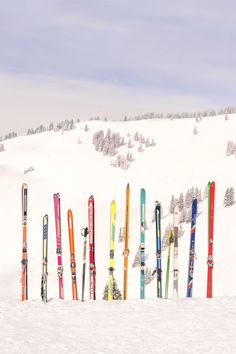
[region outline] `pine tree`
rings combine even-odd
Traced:
[[[155,277],[156,272],[155,271],[153,272],[152,273],[151,268],[147,268],[145,269],[144,278],[144,282],[146,287]]]
[[[234,188],[232,187],[228,188],[227,188],[225,193],[224,200],[224,206],[227,207],[228,207],[234,204]]]
[[[118,288],[117,282],[116,281],[114,277],[113,284],[113,300],[122,300],[122,296],[121,292]],[[105,286],[103,294],[103,300],[108,300],[108,282]]]

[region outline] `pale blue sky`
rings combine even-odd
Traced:
[[[15,126],[19,129],[54,120],[79,117],[88,118],[96,113],[116,118],[141,112],[151,111],[192,110],[235,105],[236,73],[236,61],[235,48],[236,30],[235,21],[236,5],[234,1],[180,0],[141,1],[69,0],[10,0],[0,2],[0,98],[3,103],[0,108],[0,133]]]

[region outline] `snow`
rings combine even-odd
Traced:
[[[20,303],[20,301],[8,301],[0,302],[1,329],[0,336],[0,354],[9,353],[84,353],[180,353],[234,353],[236,349],[236,297],[227,297],[209,300],[203,299],[157,300],[159,299],[118,301],[111,303],[102,301],[82,303],[78,302],[54,300],[45,305],[38,301],[30,301],[26,303]]]
[[[110,352],[134,353],[146,351],[156,353],[186,353],[193,344],[192,352],[200,353],[236,352],[235,333],[235,307],[236,283],[229,280],[235,265],[235,253],[234,218],[236,214],[236,204],[228,208],[223,207],[224,194],[227,187],[235,187],[236,173],[236,160],[234,156],[226,156],[228,140],[235,140],[236,116],[231,114],[226,122],[223,116],[204,118],[199,124],[193,119],[160,120],[156,119],[130,122],[108,122],[96,121],[86,122],[90,131],[84,132],[84,122],[76,124],[76,129],[65,132],[47,132],[32,136],[20,137],[4,142],[5,151],[0,153],[0,237],[2,248],[0,260],[0,318],[1,328],[0,353],[9,353],[74,352],[103,353]],[[203,193],[208,180],[216,180],[216,198],[214,240],[213,300],[206,300],[207,250],[207,199],[200,203],[196,231],[196,259],[194,272],[193,299],[185,299],[186,291],[190,230],[190,224],[183,224],[184,235],[179,239],[179,300],[172,300],[173,272],[170,273],[169,300],[156,300],[156,282],[155,278],[146,288],[146,300],[139,301],[139,285],[140,269],[131,267],[140,242],[139,209],[140,188],[145,188],[147,195],[147,224],[146,239],[147,267],[154,268],[156,263],[155,248],[155,225],[151,223],[155,201],[160,200],[163,209],[162,230],[174,219],[169,213],[169,206],[172,193],[177,197],[192,187],[201,187]],[[96,218],[95,222],[96,232],[97,300],[94,304],[88,300],[88,280],[86,284],[86,303],[72,302],[68,231],[66,215],[69,208],[74,212],[75,252],[77,267],[78,291],[81,298],[83,240],[81,229],[87,225],[87,202],[91,194],[95,197]],[[131,202],[130,207],[130,222],[128,290],[128,301],[112,303],[102,302],[103,290],[108,279],[109,241],[109,209],[111,200],[115,198],[117,205],[117,222],[115,246],[115,276],[121,292],[123,284],[123,243],[118,243],[119,228],[124,226],[126,183],[130,183]],[[128,144],[127,132],[133,137],[136,131],[157,142],[155,147],[144,148],[144,152],[138,153],[139,143],[132,142],[135,146],[129,150],[126,145],[118,150],[120,154],[131,152],[134,158],[128,170],[111,167],[109,158],[96,151],[92,143],[93,134],[102,128],[106,134],[108,128],[123,135]],[[28,233],[29,267],[29,302],[20,303],[21,250],[22,246],[21,213],[21,186],[24,181],[29,186]],[[56,271],[56,244],[53,202],[53,195],[56,191],[60,193],[62,206],[62,238],[65,296],[65,302],[58,301],[58,281]],[[51,300],[46,306],[40,302],[42,235],[42,218],[46,212],[49,216],[49,258],[48,295]],[[163,277],[165,281],[166,261],[166,250],[162,256]],[[32,165],[35,171],[23,174]],[[192,133],[196,125],[199,132],[196,136]],[[173,253],[171,249],[171,270]],[[77,144],[79,136],[82,143]]]

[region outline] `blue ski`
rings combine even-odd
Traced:
[[[187,297],[192,297],[193,285],[193,276],[194,268],[195,248],[195,239],[196,227],[197,207],[197,199],[193,199],[192,204],[192,209],[191,228],[190,242],[189,261],[188,273],[187,288]]]

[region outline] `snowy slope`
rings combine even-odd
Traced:
[[[116,241],[118,241],[119,227],[124,226],[125,187],[129,181],[131,190],[130,243],[130,266],[133,260],[139,244],[139,196],[141,186],[147,189],[147,222],[150,227],[146,233],[146,251],[149,255],[147,266],[153,268],[155,264],[155,239],[154,226],[151,222],[155,200],[160,200],[163,208],[162,231],[173,218],[169,213],[169,204],[172,193],[176,196],[193,186],[201,187],[203,192],[208,180],[216,180],[216,200],[214,258],[215,262],[214,277],[214,296],[231,295],[236,294],[236,284],[229,281],[229,275],[235,266],[234,253],[235,244],[234,223],[235,205],[226,209],[222,206],[225,189],[229,186],[234,186],[236,178],[235,158],[226,156],[227,140],[233,139],[236,128],[235,116],[231,115],[229,121],[225,121],[224,117],[206,118],[198,124],[194,119],[172,120],[152,120],[129,122],[104,122],[96,121],[88,122],[89,132],[84,131],[85,123],[78,123],[75,130],[64,132],[48,132],[36,135],[16,138],[5,142],[5,151],[0,154],[1,197],[0,212],[2,219],[0,226],[0,233],[4,246],[4,251],[0,260],[0,280],[7,285],[7,291],[1,287],[0,294],[2,298],[19,299],[20,284],[21,234],[21,186],[24,181],[29,184],[29,220],[28,231],[29,267],[29,299],[40,299],[42,218],[45,213],[49,213],[49,297],[57,298],[56,253],[55,230],[52,195],[56,192],[60,192],[62,203],[63,260],[65,273],[65,299],[71,299],[71,288],[69,258],[69,246],[66,213],[69,207],[74,213],[75,236],[79,291],[81,293],[82,244],[83,239],[79,232],[87,223],[87,200],[92,193],[95,197],[96,209],[96,252],[98,299],[102,299],[102,292],[108,277],[109,233],[109,208],[111,199],[115,199],[117,203],[117,226]],[[102,128],[105,132],[108,128],[125,136],[127,142],[127,133],[133,135],[137,131],[146,137],[154,138],[157,143],[155,147],[144,148],[143,152],[138,152],[138,143],[130,150],[135,160],[126,171],[110,166],[110,159],[95,151],[92,141],[93,134]],[[205,297],[206,287],[207,227],[207,200],[199,205],[200,216],[197,221],[196,249],[197,259],[195,265],[194,296]],[[180,296],[185,297],[186,287],[190,224],[183,224],[184,234],[179,243]],[[123,272],[123,243],[116,242],[115,257],[115,274],[121,291]],[[139,268],[130,268],[128,298],[139,298]],[[146,289],[146,298],[155,298],[155,279]],[[36,170],[25,175],[24,170],[32,165]],[[163,256],[163,275],[165,276],[166,260],[164,251]],[[118,153],[127,153],[128,149],[126,145],[120,149]],[[193,129],[196,124],[199,131],[198,135],[193,135]],[[78,136],[83,143],[78,144]]]
[[[234,156],[226,156],[227,140],[235,140],[236,117],[231,115],[229,121],[225,121],[223,116],[205,119],[197,124],[194,119],[178,120],[153,120],[129,122],[88,122],[89,132],[84,131],[85,123],[79,123],[72,132],[48,132],[37,135],[18,138],[4,142],[5,151],[0,153],[0,236],[2,249],[0,260],[0,353],[7,353],[81,353],[136,353],[146,351],[150,353],[188,353],[190,346],[193,353],[232,353],[236,351],[235,304],[236,283],[231,281],[231,275],[235,267],[235,236],[234,217],[236,213],[236,206],[223,208],[224,193],[227,187],[235,186],[236,172]],[[139,269],[130,267],[140,242],[139,211],[140,188],[145,187],[147,194],[147,223],[149,227],[146,233],[147,266],[153,269],[155,265],[155,231],[152,219],[155,200],[160,200],[163,208],[162,230],[173,220],[169,212],[169,205],[172,194],[177,197],[193,186],[204,188],[209,180],[216,180],[216,201],[214,247],[214,299],[206,301],[207,215],[207,199],[199,204],[200,215],[197,220],[196,245],[197,258],[195,266],[193,294],[196,299],[185,299],[190,229],[190,224],[183,224],[184,235],[179,239],[179,300],[156,300],[156,280],[146,287],[146,300],[139,301]],[[87,200],[92,193],[95,197],[96,211],[96,233],[97,301],[93,303],[89,301],[72,303],[69,258],[69,244],[66,215],[68,208],[74,212],[75,242],[79,296],[81,292],[81,283],[83,239],[80,233],[82,227],[87,226]],[[129,181],[131,190],[129,256],[128,302],[109,303],[101,301],[105,284],[108,278],[109,236],[109,208],[112,198],[117,201],[117,227],[115,249],[115,276],[122,291],[123,277],[123,243],[118,243],[119,228],[124,225],[125,189]],[[147,138],[154,138],[157,144],[139,153],[137,142],[131,150],[134,159],[128,170],[111,167],[109,158],[95,151],[92,141],[93,134],[102,128],[106,132],[108,128],[127,137],[128,132],[133,136],[137,131]],[[21,250],[22,244],[21,217],[21,186],[24,181],[29,184],[29,209],[28,232],[29,267],[29,303],[20,303]],[[58,301],[58,281],[56,273],[56,245],[53,203],[54,192],[60,192],[62,204],[62,230],[65,301]],[[49,216],[49,250],[48,305],[43,305],[40,300],[42,234],[42,217],[46,212]],[[164,251],[162,260],[164,280],[166,268],[166,251]],[[24,170],[31,166],[36,170],[25,175]],[[127,153],[128,149],[126,145],[119,149],[119,153]],[[172,276],[171,272],[169,297],[172,296]],[[196,136],[192,133],[196,124],[199,132]],[[85,298],[88,299],[88,281]],[[77,144],[79,136],[83,143]]]

